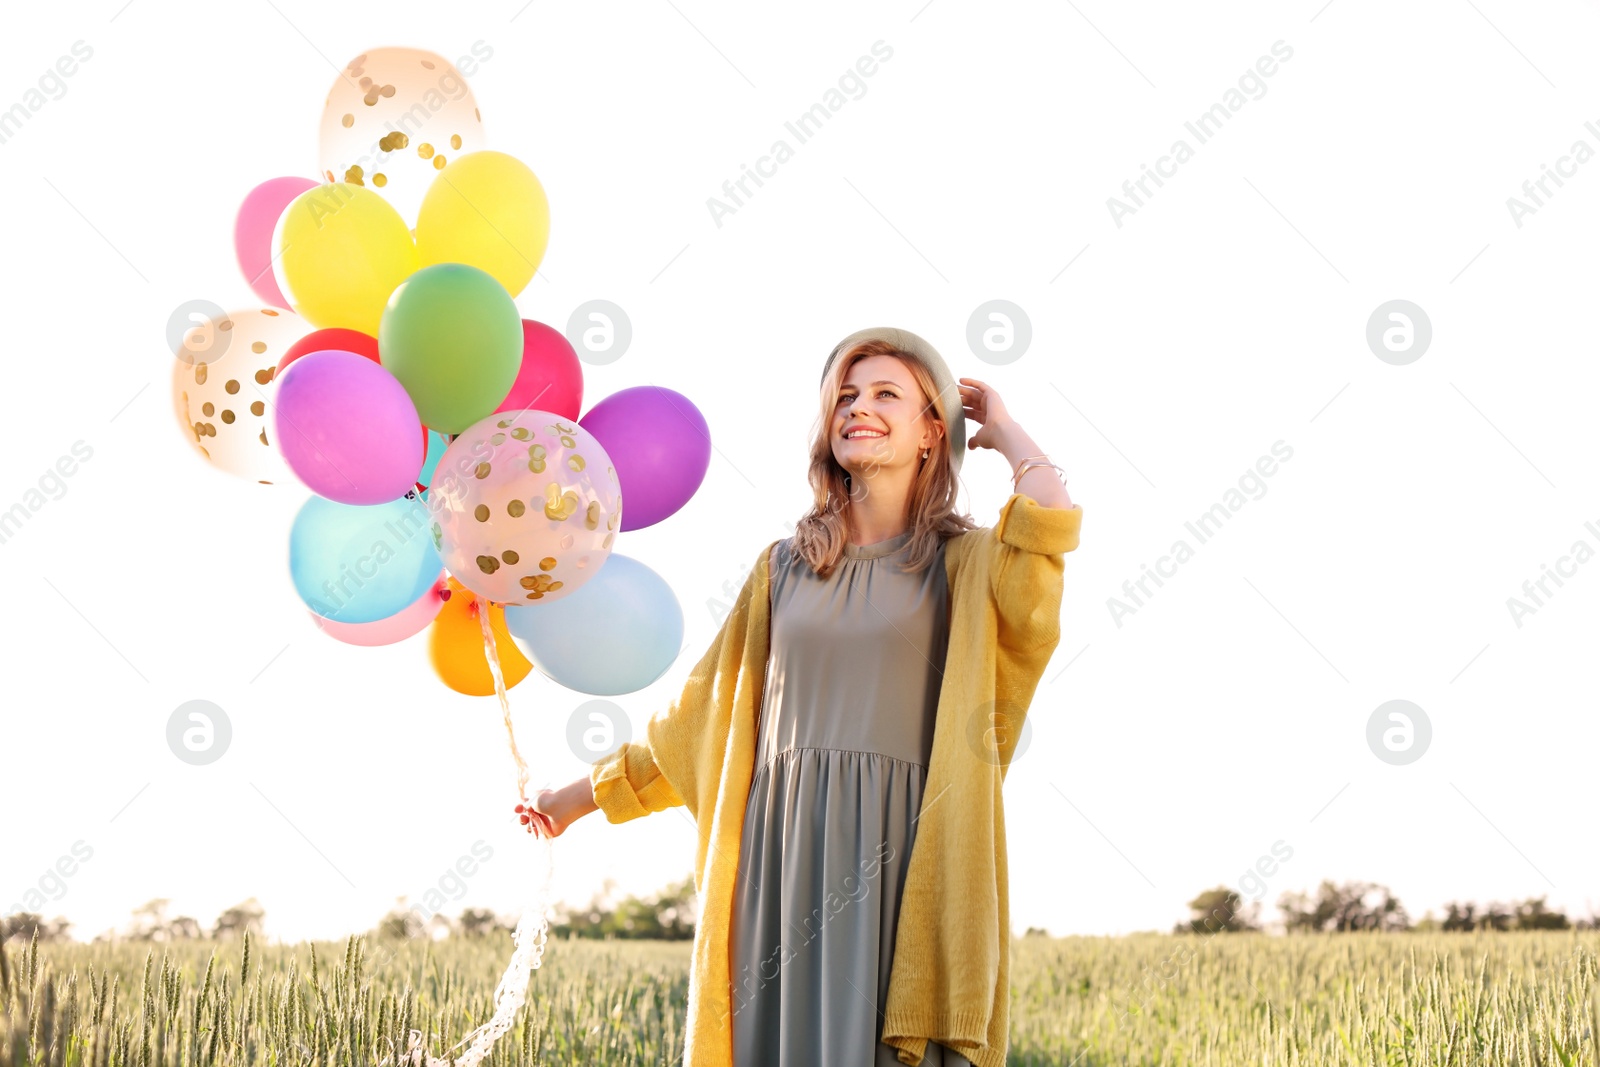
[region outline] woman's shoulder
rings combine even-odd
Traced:
[[[792,536],[772,541],[763,554],[770,571],[775,571],[782,566],[791,558],[793,541]]]
[[[947,561],[953,566],[959,566],[973,549],[995,535],[993,527],[980,526],[958,531],[945,538],[944,546]]]

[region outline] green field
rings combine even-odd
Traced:
[[[1600,1065],[1600,931],[1322,934],[1285,938],[1253,934],[1018,939],[1013,953],[1011,1065],[1383,1065]],[[492,993],[511,951],[509,933],[476,940],[250,945],[211,942],[9,945],[0,964],[0,1064],[376,1064],[392,1057],[407,1030],[423,1031],[431,1054],[441,1054],[490,1014]],[[689,943],[551,940],[521,1018],[485,1062],[500,1065],[671,1064],[681,1056]]]

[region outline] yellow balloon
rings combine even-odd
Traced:
[[[516,158],[501,152],[486,150],[459,156],[440,171],[425,195],[417,216],[416,241],[421,266],[450,262],[475,266],[494,277],[513,297],[520,293],[534,275],[547,248],[549,233],[549,207],[545,191],[533,171]]]
[[[275,242],[285,293],[297,313],[317,328],[348,328],[376,336],[384,307],[393,290],[420,267],[416,247],[402,217],[387,201],[369,189],[337,181],[308,190],[291,202],[277,224]]]
[[[487,658],[478,612],[487,606],[497,655],[500,661],[504,686],[509,690],[530,675],[532,664],[515,644],[505,626],[503,606],[477,598],[450,575],[446,582],[451,594],[430,626],[429,641],[430,661],[438,677],[451,689],[469,696],[495,696],[496,691]]]

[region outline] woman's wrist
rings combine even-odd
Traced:
[[[1037,457],[1048,454],[1015,421],[1009,421],[996,433],[997,448],[1012,466],[1011,491],[1029,496],[1042,506],[1069,509],[1074,506],[1066,489],[1063,477],[1055,465],[1043,465]]]
[[[590,776],[585,775],[575,780],[560,790],[562,805],[570,821],[598,810],[598,805],[595,800]]]

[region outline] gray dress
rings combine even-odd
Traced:
[[[901,895],[925,784],[948,640],[948,585],[942,550],[929,569],[916,575],[901,572],[911,536],[910,532],[866,546],[849,546],[832,576],[819,578],[785,539],[775,547],[770,586],[770,647],[752,783],[744,819],[730,934],[734,1067],[899,1067],[895,1048],[880,1041]],[[971,1067],[969,1059],[931,1040],[921,1064],[927,1067]]]

